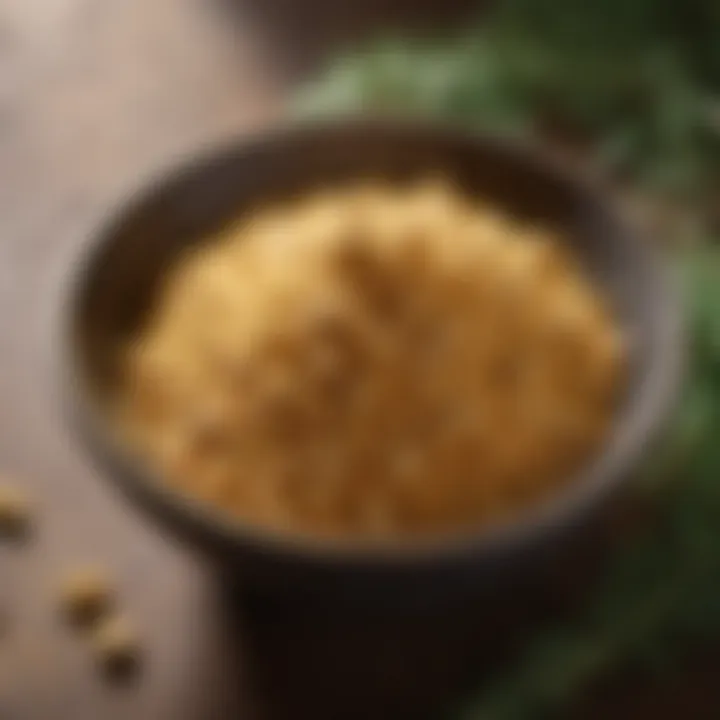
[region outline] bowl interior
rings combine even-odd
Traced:
[[[118,383],[117,350],[140,328],[153,305],[164,274],[182,249],[203,239],[221,224],[259,203],[363,177],[409,180],[439,174],[453,178],[465,191],[499,205],[514,215],[555,227],[574,248],[584,268],[610,299],[618,322],[630,339],[630,377],[607,447],[586,474],[552,503],[566,502],[565,514],[575,501],[617,481],[614,476],[624,472],[662,416],[678,369],[668,353],[673,342],[672,304],[652,252],[617,220],[595,193],[544,156],[496,139],[418,124],[396,123],[347,122],[275,132],[258,140],[232,146],[170,175],[145,194],[135,197],[107,227],[82,270],[72,309],[71,347],[75,389],[82,403],[92,408],[103,433],[113,433],[106,406]]]

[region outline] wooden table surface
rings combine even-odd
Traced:
[[[200,561],[162,536],[122,501],[93,470],[63,422],[59,411],[55,336],[66,281],[78,255],[102,215],[145,178],[201,146],[259,126],[276,116],[288,84],[334,40],[357,26],[330,1],[315,19],[307,17],[302,2],[210,0],[0,0],[0,469],[27,488],[35,500],[35,529],[31,541],[20,547],[0,545],[0,608],[9,625],[0,642],[0,720],[202,720],[266,717],[277,718],[418,717],[454,685],[458,662],[471,662],[485,632],[482,621],[438,625],[423,662],[427,678],[417,674],[397,638],[415,631],[373,624],[340,629],[330,622],[239,603]],[[66,626],[57,614],[56,592],[63,570],[85,562],[105,564],[117,579],[121,605],[136,622],[147,655],[136,684],[119,689],[99,680],[86,640]],[[625,712],[611,710],[618,717],[645,718],[651,706],[635,692],[623,692]],[[392,700],[372,706],[372,686]],[[682,696],[679,691],[666,694],[663,706]],[[607,704],[604,709],[580,716],[607,717]]]

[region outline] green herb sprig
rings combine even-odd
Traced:
[[[706,192],[720,181],[720,42],[720,6],[713,0],[608,0],[598,4],[580,0],[505,0],[480,24],[448,38],[431,39],[388,37],[366,49],[337,59],[324,76],[304,90],[296,106],[301,113],[349,112],[366,109],[414,112],[451,118],[509,132],[531,132],[549,119],[557,120],[593,145],[596,160],[611,171],[620,172],[656,191],[712,203]]]

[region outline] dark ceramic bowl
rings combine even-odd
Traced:
[[[650,444],[669,414],[681,374],[681,337],[678,307],[657,252],[626,227],[596,191],[546,154],[484,135],[417,122],[356,120],[281,129],[222,149],[176,170],[135,196],[99,234],[79,272],[70,304],[66,343],[73,415],[82,438],[111,479],[173,533],[243,574],[250,586],[337,590],[363,597],[374,590],[395,596],[455,592],[467,583],[488,581],[496,571],[516,567],[552,547],[569,545],[573,533],[585,526],[646,457]],[[561,227],[593,278],[613,301],[617,318],[631,339],[630,380],[605,446],[561,492],[504,525],[384,549],[334,544],[304,537],[279,535],[234,519],[168,489],[119,439],[108,411],[108,400],[117,384],[116,350],[142,326],[162,277],[184,247],[201,241],[222,222],[265,199],[286,197],[315,187],[367,176],[401,180],[441,172],[450,176],[469,192],[490,199],[514,214]]]

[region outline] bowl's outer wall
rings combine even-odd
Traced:
[[[465,191],[498,204],[516,216],[561,230],[587,270],[611,300],[617,318],[631,340],[629,390],[618,411],[617,434],[626,432],[622,421],[643,398],[643,379],[661,351],[673,307],[648,248],[641,240],[629,234],[595,194],[540,155],[528,154],[523,148],[491,138],[415,124],[356,122],[278,132],[254,143],[241,143],[173,174],[147,193],[132,200],[95,243],[81,272],[70,310],[69,352],[73,406],[84,437],[111,476],[180,535],[222,557],[231,557],[262,579],[286,581],[296,576],[307,582],[314,574],[340,585],[417,580],[440,579],[487,576],[488,567],[506,565],[506,554],[460,553],[455,562],[443,557],[437,562],[377,565],[373,561],[345,563],[340,555],[308,557],[293,550],[292,544],[269,543],[249,532],[243,541],[197,522],[185,513],[185,504],[168,503],[166,494],[153,487],[148,474],[113,442],[106,402],[118,385],[118,351],[146,321],[167,270],[183,249],[198,242],[249,207],[363,177],[403,181],[440,175],[454,179]],[[585,521],[570,512],[556,530],[566,530]],[[670,362],[665,385],[676,383],[674,365]],[[512,559],[531,555],[527,543]],[[607,478],[607,485],[618,485],[618,478]],[[651,420],[658,427],[662,417]]]

